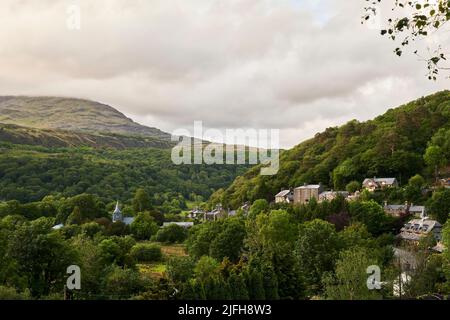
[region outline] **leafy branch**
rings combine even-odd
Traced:
[[[393,41],[400,41],[401,45],[394,50],[396,55],[402,56],[404,48],[418,39],[422,39],[443,28],[450,19],[450,0],[413,0],[395,0],[393,10],[399,17],[387,19],[387,27],[381,30],[381,35],[389,37]],[[413,52],[422,60],[426,62],[428,71],[428,79],[435,81],[440,70],[450,70],[450,68],[443,66],[447,59],[440,45],[436,49],[428,49],[426,58],[422,57],[417,50]],[[362,19],[362,23],[374,18],[379,12],[379,7],[382,0],[364,0],[369,4],[364,8],[365,12]]]

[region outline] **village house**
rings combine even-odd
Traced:
[[[294,194],[292,190],[282,190],[276,195],[275,196],[275,203],[292,203],[294,199]]]
[[[309,185],[305,184],[304,186],[298,187],[294,189],[294,203],[297,204],[305,204],[309,202],[312,198],[315,198],[318,202],[319,200],[319,195],[323,192],[323,188],[321,184],[313,185]]]
[[[443,253],[445,249],[445,247],[443,243],[441,242],[437,242],[436,246],[434,246],[431,250],[437,253]]]
[[[198,208],[194,208],[196,209],[191,210],[187,216],[187,217],[192,219],[196,219],[200,217],[203,217],[205,213],[205,211]]]
[[[391,204],[389,205],[386,200],[384,204],[384,209],[385,213],[394,217],[404,217],[410,215],[412,215],[417,218],[422,218],[426,216],[426,208],[423,206],[416,206],[407,202],[406,201],[404,205]]]
[[[381,190],[387,188],[394,187],[398,187],[398,183],[396,178],[379,178],[373,177],[375,178],[366,178],[363,182],[362,186],[366,189],[371,192],[373,192],[377,190]]]
[[[228,214],[226,210],[224,210],[221,204],[217,204],[215,208],[211,211],[207,212],[204,213],[204,220],[207,221],[215,221],[221,218],[224,218],[228,216]]]
[[[346,198],[346,200],[350,202],[351,201],[355,201],[359,200],[361,195],[360,191],[357,191],[353,194],[349,194]]]
[[[331,201],[335,199],[339,196],[341,196],[345,198],[345,199],[349,197],[350,193],[346,191],[326,191],[319,194],[319,202],[326,201]]]
[[[246,202],[241,206],[240,210],[241,209],[245,215],[247,214],[250,209],[251,205],[250,202]]]
[[[418,244],[421,239],[432,233],[437,242],[441,241],[442,236],[441,233],[442,229],[442,225],[438,222],[434,220],[427,218],[423,218],[421,219],[414,219],[405,224],[400,233],[397,237],[409,243]]]
[[[388,204],[387,201],[385,201],[383,209],[384,209],[385,213],[391,216],[396,217],[403,217],[408,215],[409,213],[409,207],[407,201],[406,203],[402,205],[392,204]]]
[[[446,178],[444,179],[440,179],[440,184],[441,186],[446,188],[450,188],[450,178]]]
[[[417,218],[421,218],[426,217],[426,207],[424,206],[419,206],[411,204],[409,207],[409,214],[410,214]]]

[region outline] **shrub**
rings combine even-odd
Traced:
[[[162,228],[157,232],[156,237],[156,241],[160,242],[175,243],[179,243],[184,241],[187,237],[187,233],[186,229],[180,226],[175,224],[172,224]]]
[[[31,299],[31,296],[28,290],[22,293],[16,291],[16,289],[10,287],[0,286],[0,300],[27,300]]]
[[[150,262],[157,261],[161,260],[162,256],[162,254],[161,247],[155,244],[144,244],[140,243],[142,244],[136,244],[136,245],[132,247],[130,252],[131,256],[139,262]]]
[[[83,234],[84,232],[87,236],[91,237],[94,237],[97,233],[102,232],[105,230],[104,226],[98,223],[94,222],[91,222],[81,225],[81,230]]]
[[[134,220],[130,226],[132,234],[136,239],[141,240],[146,240],[150,239],[153,235],[157,233],[158,229],[158,225],[156,223],[154,218],[147,212],[137,214]]]

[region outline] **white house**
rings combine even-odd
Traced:
[[[366,189],[372,192],[376,191],[376,190],[388,188],[393,187],[398,187],[398,182],[396,178],[379,178],[376,177],[372,178],[367,178],[363,181],[362,186]]]

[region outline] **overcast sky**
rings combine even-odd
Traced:
[[[427,81],[425,65],[411,54],[399,59],[392,53],[396,45],[380,35],[375,25],[365,26],[360,23],[365,0],[78,0],[0,0],[0,95],[50,95],[86,98],[109,104],[141,124],[157,127],[169,133],[178,128],[189,128],[195,120],[203,120],[204,126],[221,129],[230,128],[280,128],[281,146],[291,147],[330,126],[340,125],[352,119],[366,120],[402,103],[449,87],[450,81],[443,76],[436,82]],[[67,9],[75,3],[81,10],[81,29],[73,30],[67,27],[68,16]],[[448,32],[442,32],[418,45],[427,46],[448,38]],[[391,12],[386,8],[381,17]]]

